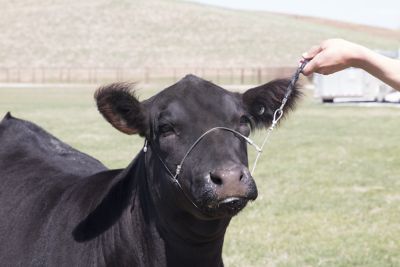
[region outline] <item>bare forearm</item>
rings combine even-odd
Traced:
[[[359,54],[358,58],[355,59],[354,64],[355,67],[358,67],[363,69],[372,75],[386,83],[395,89],[400,91],[400,60],[392,59],[381,55],[370,50],[366,48],[362,47]]]

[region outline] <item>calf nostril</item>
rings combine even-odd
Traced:
[[[222,185],[223,181],[222,180],[219,176],[212,173],[210,173],[210,177],[212,182],[217,185]]]
[[[242,174],[244,173],[241,173],[239,179],[239,181],[241,181],[244,175]]]

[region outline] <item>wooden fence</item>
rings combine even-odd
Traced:
[[[0,83],[36,83],[40,84],[53,83],[94,83],[96,84],[123,81],[139,82],[147,84],[158,83],[165,83],[167,84],[175,82],[189,73],[193,74],[220,84],[260,84],[275,78],[288,77],[293,73],[294,68],[286,67],[265,67],[263,68],[143,68],[139,69],[127,68],[0,68]]]

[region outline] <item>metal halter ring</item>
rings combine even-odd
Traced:
[[[295,85],[299,78],[300,74],[306,65],[310,60],[303,60],[303,61],[294,74],[291,79],[290,83],[287,88],[286,92],[282,100],[280,107],[276,109],[273,116],[273,120],[271,126],[267,130],[265,137],[260,147],[256,145],[252,139],[243,135],[237,131],[230,128],[224,127],[215,127],[208,130],[201,135],[191,146],[187,151],[180,162],[176,168],[175,174],[173,174],[166,164],[157,152],[158,151],[154,151],[160,161],[164,166],[167,171],[172,178],[173,182],[177,184],[186,196],[195,207],[198,207],[186,193],[183,189],[177,178],[181,171],[184,162],[188,156],[199,142],[207,135],[216,130],[222,130],[231,132],[241,137],[248,143],[253,146],[257,151],[257,155],[251,171],[252,176],[254,172],[257,165],[258,160],[269,137],[279,121],[283,117],[284,113],[283,110],[289,98],[293,91]],[[146,153],[148,150],[148,142],[145,138],[145,143],[143,148],[143,152]]]

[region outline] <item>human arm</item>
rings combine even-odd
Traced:
[[[309,51],[303,54],[303,58],[310,59],[310,61],[303,70],[303,74],[307,75],[307,76],[315,72],[326,75],[351,67],[361,68],[389,85],[395,89],[400,91],[400,60],[392,59],[379,54],[363,46],[340,39],[329,39],[322,42],[320,45],[312,47]]]

